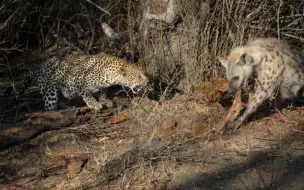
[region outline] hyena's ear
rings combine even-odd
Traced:
[[[219,57],[216,58],[220,61],[221,65],[227,69],[228,67],[228,63],[227,59],[226,59],[222,57],[217,56]]]
[[[246,53],[243,53],[240,57],[240,62],[238,62],[242,65],[249,64],[253,63],[253,57]]]

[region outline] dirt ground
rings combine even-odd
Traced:
[[[176,94],[172,99],[160,102],[145,98],[136,98],[114,99],[118,105],[127,105],[117,107],[108,114],[96,114],[83,120],[77,120],[64,126],[52,128],[44,128],[28,135],[28,131],[39,129],[43,123],[39,122],[34,125],[24,114],[41,110],[39,93],[29,93],[22,100],[15,104],[3,97],[1,101],[1,128],[0,141],[1,145],[0,160],[0,189],[174,189],[304,189],[304,128],[302,124],[304,111],[302,107],[290,106],[280,111],[270,106],[270,110],[266,113],[258,111],[250,122],[240,128],[236,133],[223,135],[219,135],[215,129],[227,113],[227,109],[218,102],[211,103],[201,91],[195,91],[190,94]],[[20,132],[19,128],[27,128]]]

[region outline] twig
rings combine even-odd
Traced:
[[[296,14],[294,15],[283,16],[279,17],[282,19],[287,18],[302,17],[304,16],[304,14]]]
[[[90,19],[89,17],[88,20],[90,25],[91,33],[91,37],[89,41],[89,43],[87,48],[88,52],[92,47],[95,36],[95,31],[91,20]]]
[[[93,2],[89,0],[86,0],[87,2],[93,5],[100,10],[104,12],[110,16],[112,15],[106,10],[102,8]]]
[[[276,29],[274,28],[267,27],[263,27],[251,25],[249,27],[253,29],[263,30],[276,31]],[[304,31],[304,29],[300,28],[287,28],[287,26],[283,28],[280,28],[280,31],[301,31],[299,32]]]
[[[248,21],[253,18],[257,15],[258,15],[258,12],[259,14],[262,7],[262,6],[261,4],[258,8],[251,12],[246,16],[246,20],[248,20]]]
[[[285,28],[290,27],[290,26],[299,24],[300,21],[303,20],[303,17],[299,17],[301,18],[296,19],[285,27]]]
[[[9,52],[15,50],[17,51],[22,52],[24,51],[22,49],[18,49],[18,47],[14,46],[16,47],[8,48],[0,48],[0,52],[1,51]]]
[[[0,30],[1,30],[6,27],[8,23],[13,17],[16,13],[16,12],[20,10],[18,9],[17,9],[5,20],[7,21],[3,22],[4,23],[0,25]]]
[[[62,38],[62,41],[67,45],[71,47],[76,49],[77,51],[85,54],[85,52],[81,49],[67,40],[66,38]]]
[[[7,7],[9,5],[14,3],[18,1],[19,0],[13,0],[9,2],[7,2],[7,4],[1,6],[0,9],[0,15],[6,6]]]
[[[303,42],[304,42],[304,38],[298,37],[287,33],[283,33],[283,31],[281,34],[286,36],[289,37],[299,40]]]
[[[277,12],[277,32],[278,38],[280,41],[280,10],[283,3],[282,0],[279,1],[279,6]]]
[[[116,0],[115,4],[114,2],[112,6],[108,8],[108,11],[111,11],[116,5],[116,4],[120,3],[121,0]],[[113,16],[111,19],[113,19],[115,17]],[[110,19],[109,21],[111,21]]]
[[[298,138],[284,139],[278,139],[280,140],[275,139],[271,139],[259,138],[254,138],[258,140],[269,141],[277,141],[275,142],[282,141],[291,141],[304,140],[304,138]]]
[[[296,129],[291,130],[294,132],[299,132],[304,133],[304,131]]]
[[[76,49],[78,52],[85,54],[85,52],[81,49],[72,43],[67,40],[67,39],[63,37],[64,38],[59,37],[59,36],[53,29],[52,32],[51,32],[54,38],[55,38],[59,41],[60,40],[64,41],[62,42],[69,46]]]

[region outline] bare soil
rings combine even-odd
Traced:
[[[304,111],[302,107],[289,107],[279,111],[271,107],[267,114],[261,111],[257,112],[247,125],[242,126],[237,132],[231,134],[219,135],[216,130],[218,125],[227,113],[227,109],[217,102],[211,103],[202,91],[195,91],[190,94],[176,95],[170,100],[159,102],[144,98],[120,99],[119,105],[125,103],[128,107],[118,106],[116,110],[103,110],[102,113],[92,114],[84,120],[77,120],[65,123],[58,127],[39,129],[46,124],[42,122],[38,123],[24,115],[41,109],[39,96],[36,92],[29,94],[18,103],[14,103],[4,98],[0,101],[2,110],[0,143],[2,148],[0,154],[0,189],[304,189],[304,128],[302,124]],[[26,136],[28,131],[37,131],[32,135]],[[8,143],[11,139],[15,139],[14,143]]]

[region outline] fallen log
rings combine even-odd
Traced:
[[[76,122],[84,122],[94,117],[101,117],[108,118],[113,113],[114,109],[108,109],[101,113],[96,113],[87,107],[81,107],[79,108],[75,108],[64,110],[48,112],[36,112],[27,114],[25,120],[21,121],[16,124],[4,127],[0,129],[0,148],[5,148],[11,145],[20,143],[30,139],[46,131],[54,130],[63,128],[71,125]]]

